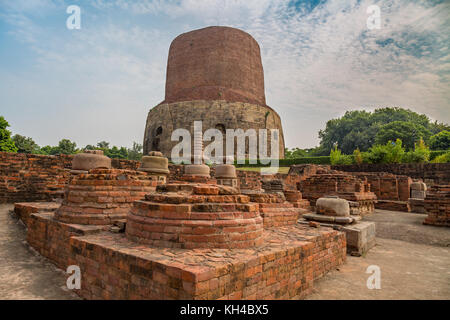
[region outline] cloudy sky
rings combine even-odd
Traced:
[[[424,1],[402,0],[313,0],[309,1],[267,0],[181,0],[174,1],[142,0],[129,1],[123,0],[64,1],[60,0],[0,0],[0,112],[10,123],[13,132],[32,137],[40,145],[56,145],[61,138],[68,138],[83,146],[105,140],[115,145],[131,146],[133,141],[142,142],[144,126],[148,110],[163,100],[167,54],[171,40],[181,33],[212,25],[237,27],[251,34],[260,44],[264,69],[267,103],[281,115],[287,147],[312,147],[318,144],[318,130],[324,128],[327,120],[343,115],[346,110],[394,106],[409,108],[441,122],[450,123],[450,2],[433,0]],[[74,4],[81,8],[81,30],[70,30],[66,28],[67,7]],[[367,7],[375,4],[381,8],[381,28],[369,30]]]

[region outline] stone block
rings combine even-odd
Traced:
[[[359,256],[364,254],[373,247],[376,243],[375,236],[376,238],[375,222],[361,221],[357,223],[352,225],[342,227],[341,231],[346,232],[347,252],[353,255],[357,255]]]
[[[350,215],[350,209],[348,201],[344,199],[334,198],[323,198],[319,198],[316,202],[316,213],[331,216],[340,216],[344,217]]]

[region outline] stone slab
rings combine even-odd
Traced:
[[[347,252],[353,255],[359,256],[363,255],[373,247],[376,243],[375,237],[376,235],[375,226],[374,222],[363,221],[352,225],[342,227],[341,231],[346,233],[347,248]]]

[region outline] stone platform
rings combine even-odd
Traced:
[[[360,221],[352,224],[344,225],[338,225],[331,222],[320,223],[320,226],[325,227],[330,227],[346,233],[346,239],[347,253],[356,256],[360,256],[364,255],[372,248],[376,245],[376,230],[374,222],[364,221]],[[300,220],[299,223],[305,225],[310,224],[306,218],[305,220]],[[325,217],[322,215],[315,215],[318,216]]]
[[[346,242],[344,233],[325,227],[313,228],[303,225],[296,225],[265,229],[262,235],[262,245],[244,249],[213,249],[205,248],[197,249],[163,248],[141,244],[131,241],[123,234],[109,232],[107,225],[81,225],[64,223],[54,219],[54,212],[48,211],[43,202],[40,212],[30,214],[27,238],[28,243],[41,254],[64,270],[70,265],[80,265],[82,277],[82,289],[77,292],[81,297],[88,299],[300,299],[312,291],[314,281],[343,263],[346,258]]]
[[[98,233],[99,232],[107,230],[109,227],[105,225],[89,225],[69,224],[58,221],[54,218],[54,212],[47,211],[32,213],[28,220],[27,243],[43,256],[47,258],[58,266],[64,270],[70,265],[69,260],[71,253],[70,242],[70,238],[77,235],[79,236]]]
[[[61,203],[55,202],[25,202],[21,203],[14,203],[14,211],[17,217],[28,227],[30,217],[32,213],[43,212],[53,212],[57,210],[61,205]]]
[[[346,258],[345,235],[330,228],[311,228],[307,226],[297,225],[264,230],[263,245],[246,249],[198,249],[158,248],[138,244],[129,240],[123,234],[101,233],[93,235],[72,237],[70,241],[71,251],[70,264],[76,264],[81,267],[82,279],[82,287],[78,294],[87,299],[300,299],[312,291],[314,281],[343,263]]]

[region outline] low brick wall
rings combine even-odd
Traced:
[[[431,225],[442,226],[450,227],[450,185],[439,185],[437,186],[433,186],[427,191],[427,195],[424,201],[424,207],[428,215],[423,224]]]
[[[57,210],[62,204],[55,202],[25,202],[23,203],[14,203],[14,212],[19,219],[27,226],[29,225],[31,216],[32,213],[45,212],[53,212]]]
[[[54,199],[62,198],[64,193],[64,187],[68,181],[70,176],[69,170],[70,170],[73,155],[61,155],[53,156],[4,152],[0,152],[0,203],[10,203],[28,201],[50,201]],[[112,168],[122,169],[135,170],[139,167],[139,161],[117,159],[112,159]]]
[[[96,233],[105,229],[105,226],[87,226],[62,223],[53,219],[54,214],[51,212],[40,212],[36,213],[32,213],[28,220],[27,240],[28,244],[45,257],[49,259],[59,267],[64,270],[70,265],[69,258],[71,252],[70,245],[70,237],[77,235],[84,235]]]
[[[362,180],[366,180],[370,184],[370,188],[372,192],[374,192],[379,200],[383,200],[406,201],[410,198],[410,188],[412,181],[410,177],[402,175],[396,175],[383,172],[370,173],[364,172],[352,172],[352,174],[356,176]]]
[[[169,249],[145,247],[129,241],[124,236],[105,233],[89,236],[70,238],[71,255],[70,264],[80,265],[82,277],[80,295],[88,299],[269,299],[299,299],[312,292],[314,281],[345,262],[346,256],[346,242],[344,233],[327,228],[314,229],[298,225],[279,229],[272,229],[265,231],[263,245],[253,249],[196,249],[195,251],[183,249]],[[307,239],[301,241],[307,233]]]
[[[336,165],[332,166],[333,169],[342,171],[353,172],[386,172],[398,175],[404,175],[416,179],[421,179],[428,184],[450,184],[450,163],[428,163],[424,164],[371,164],[349,165]]]

